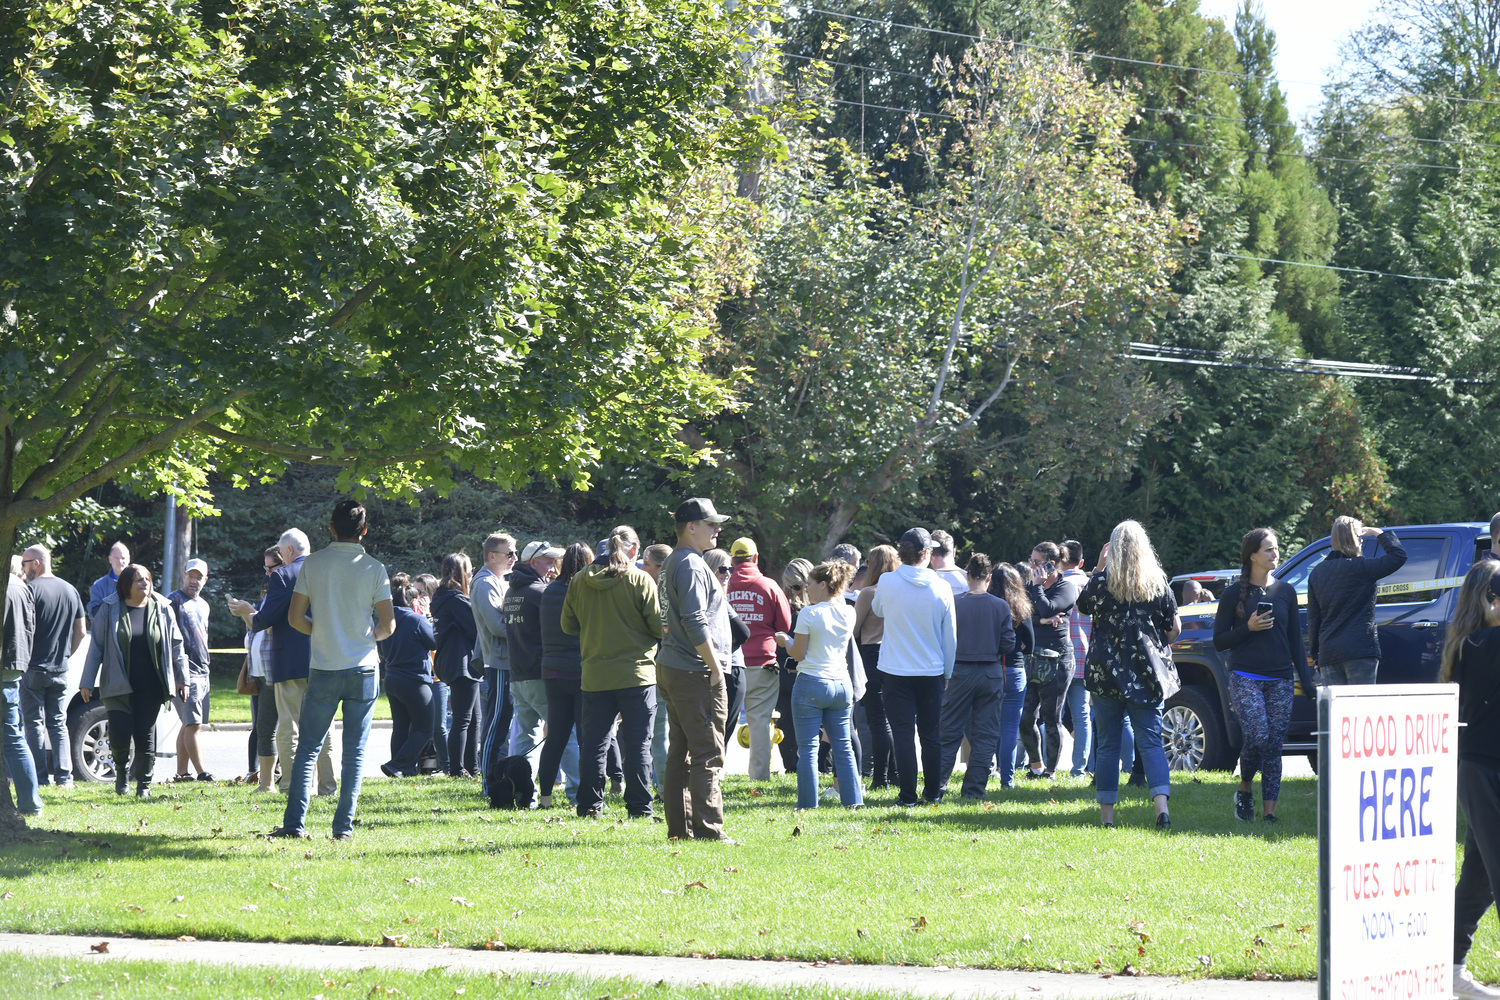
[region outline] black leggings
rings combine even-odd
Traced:
[[[271,757],[277,754],[274,737],[278,722],[278,712],[274,692],[270,683],[262,680],[262,694],[252,698],[254,717],[254,723],[252,731],[257,757]],[[284,768],[290,768],[290,762],[285,762]]]
[[[135,751],[134,764],[134,779],[140,784],[149,784],[153,778],[156,749],[154,727],[164,702],[158,697],[133,693],[129,697],[130,707],[129,711],[107,711],[108,737],[116,774],[119,775],[131,756],[132,743]]]
[[[880,643],[859,645],[867,680],[866,692],[861,702],[865,709],[870,734],[872,767],[870,774],[873,788],[883,787],[895,780],[896,774],[891,731],[884,703],[883,686],[878,667]]]
[[[783,734],[783,739],[777,748],[781,756],[785,773],[795,776],[798,756],[796,733],[791,704],[791,694],[797,675],[785,665],[793,661],[786,661],[779,670],[779,690],[776,708],[777,718],[774,724]]]
[[[386,676],[386,693],[392,716],[391,759],[387,766],[405,776],[414,776],[420,773],[419,760],[421,752],[432,738],[433,708],[433,690],[431,682],[411,671],[391,671]]]
[[[466,674],[449,682],[452,726],[448,736],[449,775],[458,776],[463,770],[473,774],[478,774],[479,741],[482,737],[480,726],[479,682]]]
[[[546,738],[539,761],[537,783],[540,796],[551,796],[564,752],[573,733],[582,731],[582,714],[581,679],[561,678],[548,678],[543,681],[547,697]]]
[[[1031,764],[1042,763],[1046,771],[1055,772],[1061,752],[1061,714],[1070,677],[1064,677],[1061,683],[1054,682],[1046,685],[1028,684],[1023,703],[1020,734]],[[1046,747],[1039,746],[1042,736],[1038,732],[1038,715],[1045,730]]]

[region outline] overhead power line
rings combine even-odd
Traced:
[[[945,30],[875,18],[811,6],[802,6],[803,10],[839,19],[858,21],[882,27],[905,29],[943,36],[980,41],[1000,41],[1017,47],[1077,56],[1084,59],[1099,60],[1160,69],[1174,69],[1282,85],[1320,87],[1324,85],[1307,81],[1283,79],[1273,75],[1255,74],[1212,68],[1110,55],[1096,52],[1064,48]],[[1406,92],[1410,96],[1484,105],[1500,105],[1500,100],[1461,97],[1441,94],[1418,94]]]
[[[1277,358],[1258,356],[1236,355],[1221,351],[1163,346],[1140,342],[1130,342],[1128,351],[1115,356],[1124,359],[1202,367],[1328,375],[1400,381],[1480,385],[1491,385],[1491,380],[1467,377],[1430,374],[1416,368],[1386,365],[1304,358]]]

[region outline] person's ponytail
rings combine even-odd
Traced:
[[[619,527],[613,532],[608,540],[607,563],[604,575],[611,577],[618,577],[625,574],[633,565],[630,554],[631,550],[639,543],[633,530],[627,527]]]

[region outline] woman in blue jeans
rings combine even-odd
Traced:
[[[862,789],[851,737],[853,703],[863,694],[863,668],[853,651],[853,612],[842,598],[855,568],[842,561],[819,564],[810,572],[807,592],[811,603],[798,613],[794,637],[780,632],[775,639],[797,663],[797,674],[791,697],[791,707],[800,744],[797,762],[799,810],[818,807],[818,747],[820,730],[825,731],[830,742],[835,776],[843,806],[854,807],[862,805]]]
[[[1002,563],[995,566],[988,592],[1006,601],[1011,611],[1015,635],[1014,654],[1007,658],[1000,705],[999,736],[997,756],[1001,788],[1013,788],[1021,720],[1027,687],[1025,657],[1034,649],[1034,631],[1032,623],[1032,606],[1020,572],[1010,564]]]
[[[1178,687],[1170,656],[1170,644],[1181,630],[1176,603],[1155,552],[1141,524],[1129,519],[1116,526],[1111,536],[1106,570],[1091,577],[1077,601],[1079,612],[1092,616],[1091,644],[1085,667],[1085,685],[1093,697],[1099,736],[1098,758],[1109,763],[1119,758],[1124,718],[1129,717],[1143,762],[1159,829],[1169,829],[1170,774],[1161,738],[1162,704]],[[1111,765],[1096,771],[1096,799],[1100,806],[1102,826],[1113,827],[1120,773]],[[1151,661],[1153,652],[1164,668],[1158,671]]]

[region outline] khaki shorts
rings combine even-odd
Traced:
[[[209,713],[209,696],[210,686],[207,678],[195,677],[189,679],[187,698],[173,697],[173,702],[183,725],[199,725],[208,723]]]

